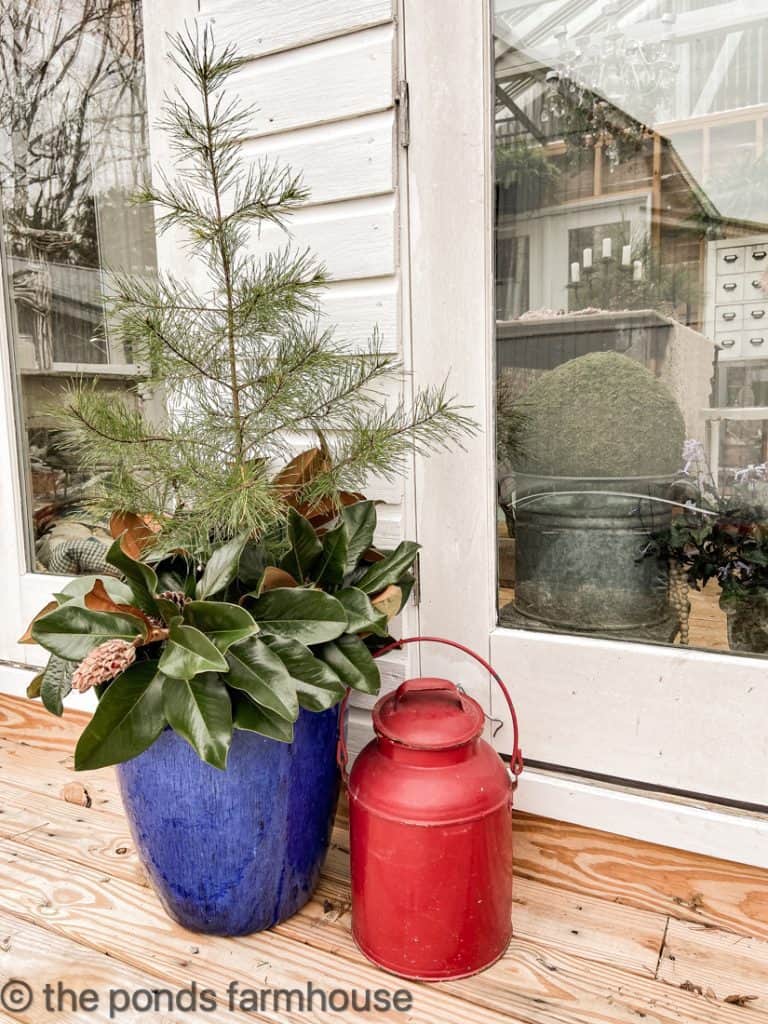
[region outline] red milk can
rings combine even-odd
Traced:
[[[480,705],[448,680],[433,678],[410,679],[377,703],[372,716],[377,737],[359,755],[349,780],[353,936],[362,953],[382,968],[409,979],[442,980],[469,976],[491,965],[504,953],[512,933],[512,796],[522,765],[515,712],[507,690],[495,671],[480,657],[459,644],[437,638],[407,638],[385,650],[420,640],[433,640],[461,649],[484,665],[500,685],[510,707],[514,729],[513,765],[509,771],[493,748],[481,738],[485,717]],[[347,750],[342,739],[339,750],[344,764]]]

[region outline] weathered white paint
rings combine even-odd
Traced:
[[[356,350],[367,347],[374,329],[378,327],[382,348],[385,352],[396,353],[400,351],[400,333],[399,328],[400,308],[397,277],[393,275],[382,278],[330,283],[321,296],[321,322],[325,325],[335,325],[335,338],[340,347]]]
[[[354,4],[346,0],[261,0],[244,4],[242,0],[200,0],[201,21],[212,23],[216,40],[236,44],[247,56],[258,57],[273,52],[296,47],[391,21],[393,15],[392,0],[355,0]]]
[[[361,117],[250,140],[243,147],[249,158],[256,162],[265,159],[276,160],[301,172],[304,183],[309,190],[311,205],[393,192],[395,184],[394,126],[391,110]]]
[[[394,30],[390,24],[260,59],[245,66],[235,79],[243,101],[256,105],[252,125],[252,135],[261,135],[358,116],[390,108],[394,100]]]
[[[396,202],[393,194],[384,196],[301,209],[288,222],[286,230],[271,224],[251,233],[250,250],[256,259],[289,243],[298,250],[309,248],[323,262],[330,277],[340,280],[386,276],[394,274],[396,265]]]

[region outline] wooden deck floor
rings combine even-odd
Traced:
[[[33,704],[0,697],[0,988],[9,977],[26,980],[36,997],[25,1013],[0,1015],[0,1021],[107,1021],[108,989],[181,989],[193,982],[218,992],[216,1012],[119,1013],[117,1021],[227,1021],[257,1018],[228,1010],[225,993],[232,979],[244,987],[303,988],[309,981],[328,989],[409,988],[414,996],[411,1012],[303,1014],[283,1011],[265,1016],[275,1021],[406,1021],[410,1024],[491,1024],[504,1020],[548,1024],[575,1024],[704,1022],[708,1024],[768,1024],[768,873],[524,815],[516,816],[515,936],[505,957],[489,971],[472,979],[430,986],[399,982],[365,962],[351,940],[345,821],[341,816],[317,897],[293,919],[269,932],[234,940],[195,935],[173,924],[163,913],[138,864],[110,770],[74,776],[70,754],[80,721],[73,715],[55,721]],[[60,980],[67,988],[96,990],[101,1008],[88,1012],[48,1012],[41,1001],[42,986]],[[65,801],[61,791],[71,782],[83,783],[91,804],[87,807]]]

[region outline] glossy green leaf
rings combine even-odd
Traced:
[[[145,635],[145,624],[140,618],[123,613],[99,612],[90,610],[71,600],[33,623],[31,632],[33,639],[47,650],[65,660],[79,662],[96,647],[108,640],[117,639],[132,641],[137,637]]]
[[[329,665],[315,656],[311,650],[297,641],[279,637],[267,637],[264,641],[283,663],[291,676],[301,706],[313,711],[323,711],[337,704],[344,696],[346,689]]]
[[[311,577],[311,572],[317,560],[322,555],[322,545],[312,525],[297,510],[290,508],[288,518],[287,533],[291,548],[281,562],[280,567],[287,571],[299,582],[303,582]]]
[[[248,539],[248,535],[244,534],[215,549],[207,563],[202,577],[197,586],[195,595],[198,600],[207,598],[224,590],[236,578],[240,558]]]
[[[322,535],[322,555],[318,558],[315,573],[316,581],[325,589],[332,589],[340,586],[344,578],[348,547],[347,527],[342,519],[337,526]]]
[[[134,664],[110,684],[99,703],[92,718],[81,735],[75,753],[75,770],[91,770],[123,762],[140,754],[152,744],[166,724],[163,708],[163,676],[158,671],[158,663],[145,661]]]
[[[78,576],[68,583],[61,592],[54,595],[57,601],[61,604],[73,599],[81,599],[91,592],[97,581],[101,581],[108,596],[117,604],[133,604],[133,594],[131,588],[126,584],[111,575],[100,575]]]
[[[236,643],[257,632],[259,628],[250,614],[242,607],[224,602],[206,601],[193,601],[186,605],[183,612],[183,620],[185,624],[193,626],[205,634],[222,653],[226,652],[232,644]]]
[[[395,582],[409,570],[416,558],[421,545],[409,541],[402,541],[394,551],[388,553],[384,559],[372,565],[356,584],[358,588],[369,594],[376,594],[390,584]]]
[[[295,588],[277,588],[266,592],[250,605],[250,611],[264,633],[288,637],[309,645],[328,641],[342,634],[347,629],[347,616],[341,603],[330,595],[318,590]]]
[[[370,694],[378,693],[380,686],[380,677],[378,668],[371,654],[363,641],[355,635],[346,634],[335,641],[322,646],[318,653],[331,668],[345,686]]]
[[[298,715],[299,707],[295,685],[282,661],[262,640],[253,637],[232,647],[227,653],[228,672],[224,678],[228,685],[244,692],[256,703],[288,721],[294,721]]]
[[[27,686],[25,692],[28,699],[35,699],[41,697],[41,687],[44,674],[44,670],[35,675]]]
[[[388,636],[388,623],[387,616],[375,608],[367,594],[355,587],[347,587],[333,594],[344,608],[348,618],[347,633],[371,632],[383,637]]]
[[[351,572],[357,565],[363,553],[372,546],[377,519],[375,504],[371,501],[359,501],[342,509],[342,517],[347,529],[347,552],[345,568],[345,573]]]
[[[282,718],[253,703],[249,698],[243,695],[234,695],[234,724],[237,729],[256,732],[269,738],[289,743],[293,741],[294,731],[293,722],[289,722]]]
[[[227,665],[224,656],[212,642],[204,634],[194,627],[182,624],[178,618],[170,624],[168,639],[159,664],[160,671],[166,675],[178,679],[190,679],[199,674],[206,672],[226,671]]]
[[[219,769],[225,769],[232,736],[233,720],[231,702],[228,691],[221,677],[215,673],[206,673],[188,680],[165,678],[163,685],[163,704],[165,717],[169,725],[186,740],[204,761]]]
[[[52,654],[47,665],[41,674],[37,677],[40,681],[39,688],[39,694],[46,709],[59,717],[63,714],[63,700],[72,690],[72,677],[74,670],[77,666],[77,662],[64,660]]]
[[[134,604],[149,615],[158,615],[158,610],[155,598],[158,587],[157,577],[152,567],[145,563],[134,559],[125,553],[121,546],[121,539],[117,538],[112,544],[106,556],[106,561],[117,569],[125,576],[132,595],[130,603]]]

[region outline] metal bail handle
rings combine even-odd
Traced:
[[[372,656],[376,658],[411,643],[432,642],[452,647],[468,655],[481,665],[491,676],[499,687],[507,703],[510,712],[513,728],[513,751],[510,763],[510,770],[515,784],[524,767],[522,752],[519,745],[519,729],[517,716],[509,690],[495,669],[483,658],[465,645],[445,638],[426,636],[417,636],[400,639],[375,652]],[[346,710],[351,690],[348,689],[341,704],[339,722],[339,737],[337,747],[337,759],[344,783],[348,784],[348,752],[345,735],[345,726]],[[397,689],[396,700],[408,693],[409,683],[415,683],[415,689],[446,689],[445,684],[438,680],[430,680],[435,686],[418,686],[418,681],[406,681]]]

